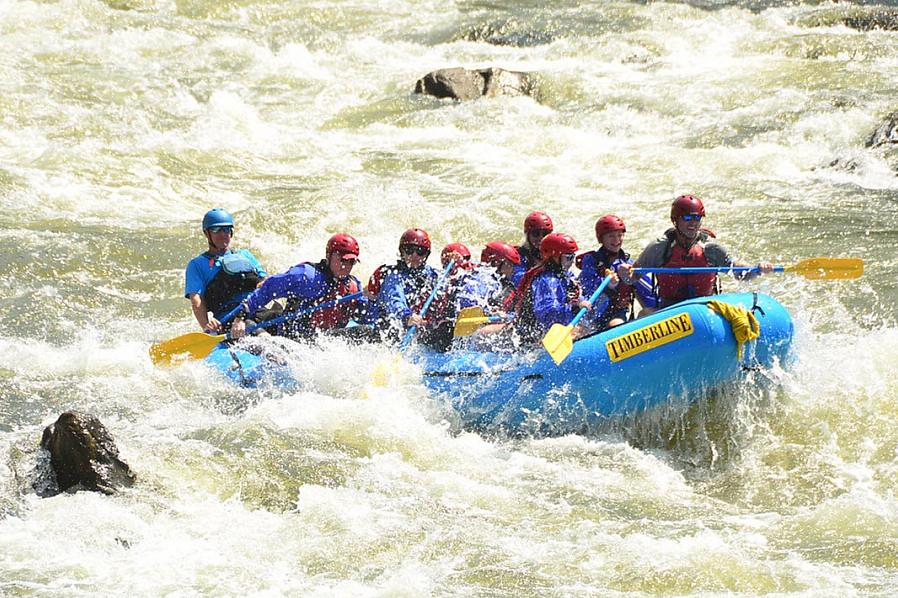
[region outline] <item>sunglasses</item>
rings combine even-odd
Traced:
[[[423,257],[428,256],[430,252],[430,250],[424,247],[412,245],[404,245],[400,247],[400,252],[405,255],[416,254]]]
[[[682,220],[688,222],[695,221],[699,221],[702,219],[702,215],[695,213],[691,213],[693,214],[685,214],[681,216]]]
[[[351,265],[353,266],[359,261],[355,258],[342,258],[341,256],[340,260],[342,265]]]
[[[215,234],[219,233],[224,232],[228,234],[233,234],[233,226],[213,226],[208,228],[210,232]]]
[[[542,238],[546,236],[552,232],[549,230],[541,229],[539,230],[533,230],[528,233],[530,236]]]

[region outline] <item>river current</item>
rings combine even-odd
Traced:
[[[898,32],[857,25],[886,6],[826,3],[434,1],[0,0],[0,596],[892,596],[898,583],[898,177],[898,150],[864,145],[898,103]],[[796,320],[795,363],[766,372],[678,414],[649,414],[613,422],[596,435],[516,439],[464,430],[411,366],[401,366],[384,385],[373,374],[392,355],[384,348],[299,348],[302,390],[236,389],[195,361],[175,368],[153,367],[146,353],[150,343],[196,330],[183,290],[184,265],[205,248],[198,223],[207,209],[220,206],[236,214],[236,246],[250,248],[271,273],[320,257],[329,234],[351,231],[361,242],[360,278],[395,257],[398,235],[412,225],[429,230],[437,246],[459,240],[477,249],[491,239],[520,242],[522,218],[542,208],[585,249],[594,247],[595,218],[613,212],[627,221],[625,248],[635,253],[667,227],[670,200],[682,192],[701,195],[709,212],[706,222],[739,257],[788,265],[816,255],[863,257],[866,274],[854,281],[809,281],[796,274],[769,275],[751,283],[725,282],[725,290],[757,290],[779,298]],[[107,425],[140,482],[114,496],[84,492],[40,499],[33,490],[41,431],[67,408],[94,413]],[[536,75],[535,95],[452,102],[412,94],[416,80],[436,68],[503,67]]]

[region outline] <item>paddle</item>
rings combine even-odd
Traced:
[[[205,358],[217,344],[231,338],[229,334],[212,335],[202,332],[190,333],[152,345],[149,352],[151,359],[155,365],[164,364],[171,364],[177,355],[188,355],[192,358],[197,359]],[[340,298],[322,303],[303,310],[295,311],[249,327],[246,331],[247,335],[260,327],[265,327],[276,324],[323,309],[331,307],[361,297],[363,292],[358,292]]]
[[[454,261],[450,260],[434,286],[434,287],[422,308],[420,314],[422,318],[426,316],[428,309],[435,298],[439,290],[449,273],[455,265]],[[412,326],[407,330],[399,348],[401,353],[410,343],[416,331],[417,326]]]
[[[500,316],[486,316],[482,308],[478,306],[470,306],[472,307],[463,308],[459,313],[455,326],[453,334],[455,337],[471,335],[481,327],[486,324],[491,323],[497,323],[507,321],[507,319]]]
[[[542,342],[545,349],[550,355],[557,365],[560,365],[571,351],[573,344],[571,334],[573,329],[587,312],[587,308],[581,308],[579,312],[569,324],[565,325],[558,323],[554,324],[545,335]],[[589,299],[589,303],[593,304],[611,281],[612,277],[609,275],[604,278],[599,286]]]
[[[773,272],[789,272],[799,274],[810,280],[825,280],[854,279],[860,277],[863,273],[863,260],[859,258],[840,258],[819,257],[805,259],[792,266],[775,266]],[[755,266],[738,267],[734,266],[718,267],[655,268],[633,268],[634,273],[702,274],[707,273],[723,273],[760,272],[759,268]]]

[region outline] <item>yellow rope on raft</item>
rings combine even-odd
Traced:
[[[720,314],[724,318],[729,321],[734,335],[737,342],[737,358],[742,358],[742,347],[744,343],[758,338],[760,334],[760,328],[758,320],[752,313],[741,306],[713,300],[707,302],[708,307]]]

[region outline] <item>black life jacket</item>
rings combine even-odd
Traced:
[[[253,291],[263,280],[250,260],[239,252],[231,251],[221,256],[217,256],[207,252],[203,254],[209,259],[211,267],[217,260],[221,267],[219,271],[208,284],[203,292],[202,297],[207,309],[217,315],[221,315],[237,306],[242,297],[236,297],[241,294]]]

